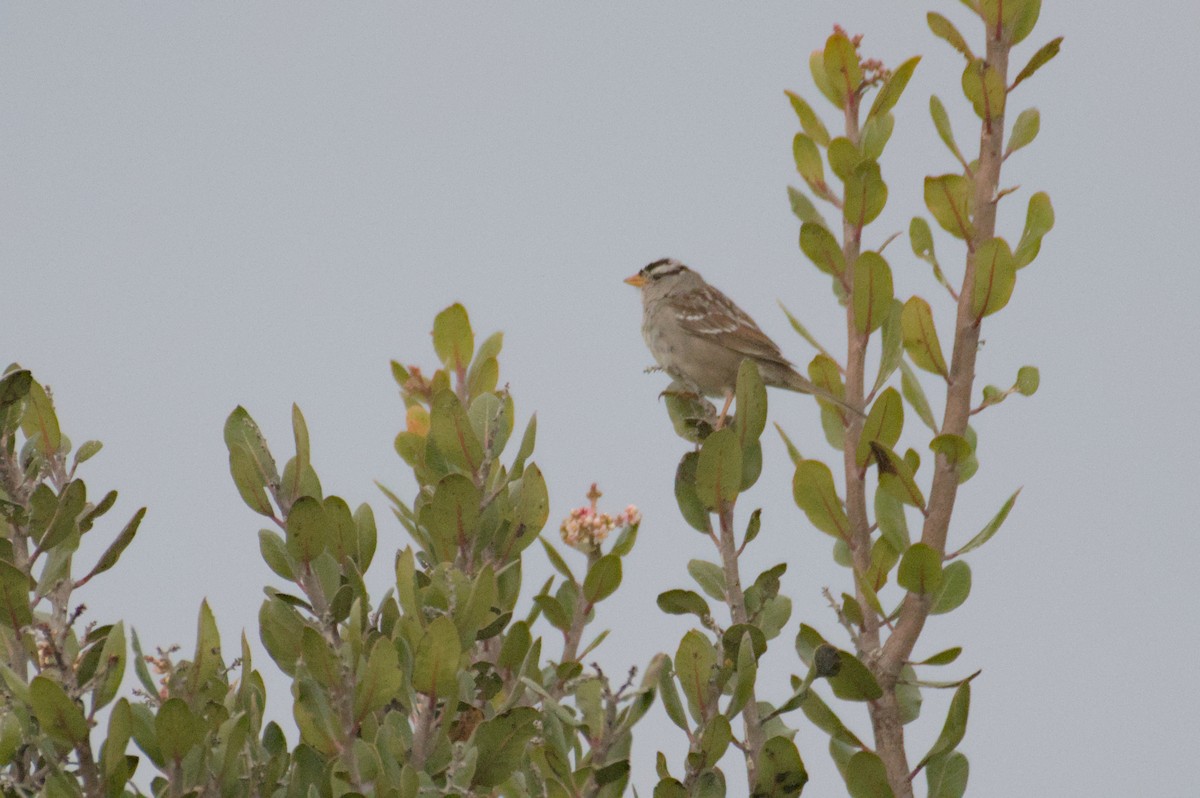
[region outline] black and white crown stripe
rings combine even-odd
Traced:
[[[665,258],[653,262],[644,267],[641,271],[642,275],[649,279],[658,279],[665,276],[675,275],[687,270],[687,267],[679,261],[672,258]]]

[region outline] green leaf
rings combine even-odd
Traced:
[[[703,560],[691,559],[687,567],[688,573],[707,594],[714,599],[722,602],[726,601],[726,587],[723,572],[719,565]]]
[[[972,312],[977,321],[1002,309],[1009,301],[1015,287],[1016,269],[1014,258],[1008,244],[1001,238],[992,238],[982,244],[975,254],[975,267],[972,297]]]
[[[860,144],[863,154],[868,159],[877,160],[881,157],[894,129],[895,119],[893,114],[887,113],[869,120],[864,127],[861,135]]]
[[[738,647],[736,660],[735,681],[730,701],[725,711],[725,715],[734,715],[742,710],[753,695],[754,688],[757,678],[757,657],[753,641],[753,636],[749,633],[743,633]],[[719,757],[707,761],[715,763]]]
[[[341,663],[321,633],[311,626],[305,625],[301,631],[300,646],[305,667],[308,673],[320,685],[331,688],[338,683],[341,675]],[[361,682],[356,688],[362,689]]]
[[[863,152],[845,136],[840,136],[832,140],[828,148],[827,155],[831,168],[837,176],[844,181],[850,179],[856,169],[864,160]]]
[[[828,224],[816,208],[810,199],[800,191],[791,186],[787,188],[790,206],[794,215],[803,222],[813,223],[827,228]]]
[[[960,436],[949,434],[943,434],[937,436],[930,441],[929,448],[937,454],[946,458],[947,462],[959,474],[973,456],[974,452],[969,441]]]
[[[42,550],[52,549],[74,535],[77,543],[79,526],[77,520],[82,512],[86,503],[86,486],[81,480],[72,480],[62,491],[58,498],[57,507],[53,519],[45,533],[37,543]]]
[[[925,594],[935,593],[942,584],[943,575],[940,555],[931,547],[923,543],[917,543],[910,546],[903,554],[897,575],[897,581],[900,586],[914,593]]]
[[[102,754],[100,762],[104,776],[105,786],[107,795],[123,795],[123,789],[131,774],[127,761],[126,751],[132,732],[133,723],[131,709],[127,700],[123,698],[114,705],[109,717],[106,739],[103,744]]]
[[[96,455],[103,447],[102,441],[94,440],[90,440],[84,442],[78,449],[74,459],[76,464],[82,464]]]
[[[836,239],[831,232],[822,225],[806,221],[801,228],[799,242],[801,250],[821,271],[832,276],[839,277],[845,273],[845,262],[842,250]]]
[[[946,665],[952,663],[958,658],[962,651],[962,647],[952,647],[936,654],[916,664],[920,665],[937,666]]]
[[[475,351],[474,361],[474,365],[478,365],[483,363],[487,360],[497,358],[502,351],[504,336],[503,332],[497,331],[486,338]]]
[[[925,768],[928,787],[928,798],[961,798],[965,793],[969,775],[969,765],[966,756],[956,750],[931,758]]]
[[[801,453],[793,443],[781,426],[777,422],[773,422],[778,434],[783,441],[788,454],[794,465],[798,465],[804,459]]]
[[[467,312],[461,304],[455,303],[442,311],[436,316],[432,333],[435,351],[448,370],[464,371],[471,360],[474,352],[474,338]]]
[[[356,561],[358,553],[358,533],[349,507],[345,500],[337,496],[329,496],[324,499],[323,505],[329,527],[328,548],[337,563],[344,566],[347,560]]]
[[[1049,196],[1042,191],[1030,196],[1024,230],[1014,255],[1016,268],[1021,269],[1034,260],[1039,253],[1042,239],[1053,227],[1055,219]]]
[[[736,386],[736,428],[744,456],[747,448],[758,441],[765,427],[767,416],[767,392],[758,368],[754,360],[747,358],[742,360],[739,368]]]
[[[31,587],[29,577],[14,565],[6,560],[0,560],[0,624],[16,631],[20,631],[32,623],[29,592]]]
[[[534,603],[541,611],[552,626],[561,631],[567,631],[571,624],[571,619],[566,610],[558,600],[551,596],[543,594],[534,597]]]
[[[260,552],[267,565],[280,577],[289,581],[294,581],[295,577],[283,538],[271,530],[264,529],[259,531]]]
[[[265,489],[265,484],[256,464],[253,456],[247,447],[239,443],[233,443],[229,448],[230,469],[233,480],[243,500],[253,511],[268,517],[273,517],[273,511]]]
[[[512,479],[521,478],[525,463],[532,454],[535,445],[536,437],[536,413],[530,419],[520,445],[510,473]]]
[[[689,793],[682,783],[672,777],[664,777],[655,785],[652,798],[688,798]]]
[[[512,624],[503,640],[497,660],[497,666],[510,670],[518,669],[522,663],[532,643],[532,637],[527,623],[522,620]]]
[[[1011,132],[1006,150],[1005,157],[1031,143],[1036,137],[1040,128],[1040,114],[1036,108],[1031,108],[1023,111],[1018,115]]]
[[[776,736],[768,739],[764,745],[757,761],[756,785],[753,794],[754,798],[794,798],[800,795],[809,778],[795,743],[786,737]]]
[[[934,255],[934,243],[929,225],[923,217],[913,217],[910,223],[909,234],[910,242],[913,253],[922,259],[926,259]]]
[[[894,794],[887,779],[886,769],[881,759],[873,752],[863,750],[852,755],[847,763],[845,775],[848,793],[853,798],[894,798]]]
[[[243,407],[237,406],[227,419],[224,428],[224,440],[231,453],[231,462],[234,449],[240,445],[249,456],[253,472],[257,475],[257,483],[268,487],[273,491],[280,485],[280,479],[275,462],[269,451],[265,439],[258,426]],[[258,510],[252,503],[250,508]]]
[[[1021,488],[1017,488],[996,514],[977,535],[960,548],[959,555],[975,550],[990,540],[992,535],[997,533],[1016,503],[1016,499],[1021,493]]]
[[[304,623],[298,612],[283,599],[281,595],[272,593],[270,598],[260,607],[259,618],[260,637],[267,652],[280,668],[289,675],[294,675],[297,661],[301,654],[301,636]]]
[[[948,42],[951,46],[970,61],[976,59],[965,39],[947,18],[934,12],[928,12],[927,17],[927,22],[932,32],[937,36]]]
[[[381,639],[372,647],[365,669],[355,683],[354,717],[359,722],[373,711],[386,707],[402,690],[406,675],[400,663],[396,648],[388,639]]]
[[[870,443],[875,442],[881,443],[890,448],[894,447],[900,436],[904,421],[903,401],[899,392],[894,388],[888,388],[880,394],[873,404],[862,429],[856,454],[856,462],[860,467],[869,463],[872,453]]]
[[[1056,56],[1060,49],[1064,37],[1057,37],[1049,42],[1037,51],[1026,65],[1018,74],[1009,89],[1010,91],[1026,79],[1030,77],[1039,69]]]
[[[620,557],[612,554],[608,554],[599,558],[589,569],[583,584],[583,598],[591,604],[598,603],[611,595],[619,587],[622,577],[622,569]]]
[[[213,613],[206,600],[203,600],[199,611],[197,631],[197,642],[188,681],[189,690],[194,694],[198,694],[207,684],[209,680],[222,671],[224,666],[221,656],[219,633]]]
[[[823,49],[816,49],[810,55],[809,62],[810,72],[815,85],[830,102],[840,109],[845,107],[837,90],[827,77],[824,64],[824,53]]]
[[[492,393],[485,393],[476,396],[469,406],[467,414],[476,438],[480,441],[484,451],[496,456],[502,451],[512,427],[511,402],[504,401],[499,395]]]
[[[469,550],[478,532],[481,497],[480,491],[471,480],[460,474],[449,474],[437,482],[432,499],[420,512],[421,524],[428,530],[434,549],[433,553],[439,562],[452,562],[460,550]],[[522,490],[527,486],[523,479]]]
[[[113,567],[131,543],[134,535],[138,534],[138,529],[146,513],[146,509],[142,508],[137,511],[121,531],[100,557],[95,567],[91,569],[82,581],[87,581],[91,578]]]
[[[896,696],[902,725],[907,725],[919,717],[923,701],[921,691],[917,684],[917,677],[916,672],[912,665],[906,664],[901,669],[896,688]]]
[[[704,440],[696,466],[695,494],[707,509],[718,512],[735,501],[740,489],[742,470],[742,450],[735,430],[726,427],[712,433]]]
[[[34,382],[30,370],[20,369],[11,372],[0,379],[0,411],[24,399],[29,393]]]
[[[680,589],[674,589],[661,593],[657,598],[657,605],[664,612],[668,614],[679,615],[691,613],[701,618],[712,615],[709,606],[701,596],[693,591]]]
[[[300,732],[300,740],[306,747],[326,756],[334,755],[337,750],[338,742],[337,721],[335,717],[329,694],[310,678],[300,678],[293,683],[292,692],[294,699],[292,706],[292,715]]]
[[[962,85],[963,93],[971,103],[977,115],[989,126],[996,120],[1001,118],[1004,112],[1007,91],[1002,78],[997,70],[982,59],[975,59],[967,64],[962,76]]]
[[[97,669],[94,688],[92,688],[91,709],[95,710],[107,706],[115,697],[121,685],[121,679],[125,679],[125,623],[117,622],[104,638],[104,644],[100,654],[100,665]]]
[[[909,533],[902,502],[890,493],[883,490],[877,490],[874,497],[875,519],[879,527],[882,539],[888,543],[895,552],[905,551],[909,544]]]
[[[965,163],[954,137],[949,117],[943,104],[935,94],[930,97],[930,113],[939,137],[945,145],[957,159],[961,163]]]
[[[814,460],[805,460],[797,467],[793,481],[793,492],[795,501],[816,528],[836,538],[847,539],[849,532],[849,523],[841,500],[836,491],[829,466]]]
[[[845,725],[820,697],[815,691],[810,689],[805,692],[800,704],[800,709],[809,721],[832,738],[859,748],[865,747],[861,740]]]
[[[958,560],[949,564],[942,573],[941,583],[934,596],[930,610],[931,614],[944,614],[952,611],[962,605],[968,597],[972,582],[970,567],[965,561]]]
[[[906,301],[903,307],[901,319],[905,349],[915,365],[927,371],[945,377],[949,374],[937,334],[930,306],[927,301],[914,295]]]
[[[578,584],[569,566],[556,549],[552,546],[544,539],[540,539],[545,552],[553,567],[568,580],[573,584]]]
[[[761,508],[756,508],[751,514],[743,540],[742,547],[743,548],[756,538],[760,532],[761,524]]]
[[[830,139],[829,133],[817,114],[802,97],[790,91],[785,91],[790,103],[798,118],[804,132],[808,137],[821,146],[828,146]]]
[[[62,444],[62,435],[52,401],[42,385],[34,380],[30,379],[26,395],[26,404],[21,420],[21,428],[27,438],[33,442],[43,456],[48,457],[56,453]],[[23,379],[18,377],[16,385],[9,385],[8,394],[19,393]],[[9,378],[18,375],[22,372],[14,372]]]
[[[504,783],[526,758],[528,745],[538,731],[539,712],[531,707],[516,707],[481,723],[476,729],[471,739],[471,743],[479,753],[471,785],[490,792]]]
[[[938,176],[927,176],[924,181],[924,199],[927,207],[941,227],[956,237],[962,239],[969,239],[973,234],[972,218],[973,214],[973,186],[970,180],[959,174],[945,174]]]
[[[696,471],[699,459],[699,452],[688,452],[682,458],[677,469],[675,481],[675,495],[683,518],[691,526],[701,532],[709,533],[711,529],[710,516],[696,492]]]
[[[521,479],[519,496],[515,503],[513,521],[513,525],[517,529],[520,540],[532,541],[533,537],[540,533],[548,518],[549,512],[549,503],[548,490],[543,475],[536,464],[532,463],[525,469]]]
[[[190,750],[203,742],[205,734],[205,725],[203,719],[196,716],[189,708],[186,702],[179,698],[171,698],[159,707],[154,724],[157,741],[163,756],[176,764],[180,763]]]
[[[133,655],[134,670],[139,682],[148,694],[155,695],[159,693],[159,688],[154,682],[150,675],[140,643],[136,631],[131,631],[131,647]]]
[[[886,260],[876,252],[867,251],[860,254],[855,262],[853,288],[854,324],[859,333],[869,334],[883,325],[890,311],[894,297],[893,290],[892,272]]]
[[[671,661],[665,654],[657,654],[654,658],[662,664],[658,671],[657,683],[664,708],[670,720],[681,729],[690,732],[687,721],[672,674]],[[648,671],[648,675],[654,672],[652,668]]]
[[[815,142],[808,136],[802,133],[797,133],[793,141],[793,155],[797,170],[804,178],[807,183],[816,190],[825,180],[822,158]]]
[[[447,462],[467,474],[474,474],[481,464],[483,457],[482,445],[475,433],[468,416],[455,394],[449,390],[441,390],[434,395],[430,415],[430,429],[427,445],[433,446]]]
[[[304,417],[298,405],[294,403],[292,409],[292,416],[293,434],[296,452],[295,460],[290,474],[291,482],[286,486],[288,494],[293,500],[303,494],[303,480],[311,467],[311,455],[309,433]]]
[[[889,304],[882,324],[881,343],[881,352],[877,377],[872,390],[877,391],[883,386],[895,371],[903,362],[903,335],[902,320],[903,304],[899,300],[893,299]]]
[[[828,678],[831,687],[838,698],[851,701],[872,701],[881,697],[882,691],[875,678],[867,667],[851,653],[840,650],[838,652],[840,667],[835,675]]]
[[[724,714],[717,714],[706,726],[700,740],[700,751],[704,757],[704,762],[708,765],[715,765],[725,753],[732,739],[732,735],[729,720]]]
[[[969,6],[978,13],[983,20],[989,36],[995,36],[1003,41],[1007,41],[1007,35],[1024,10],[1027,0],[972,0]]]
[[[919,763],[918,768],[926,764],[934,757],[956,748],[965,735],[969,712],[970,698],[970,685],[969,680],[963,682],[957,689],[952,699],[942,731],[937,740],[924,758]]]
[[[887,186],[882,179],[879,164],[873,160],[866,160],[856,166],[845,183],[844,216],[852,225],[860,228],[875,220],[886,205],[888,194]]]
[[[823,62],[826,81],[836,94],[837,99],[834,103],[840,108],[844,108],[849,100],[856,95],[863,80],[863,75],[855,46],[844,33],[836,32],[827,39],[823,55]]]
[[[698,630],[690,630],[682,638],[674,659],[676,674],[694,720],[698,723],[703,723],[708,713],[707,709],[710,696],[710,684],[717,654],[712,644]]]
[[[286,543],[288,552],[294,559],[308,564],[328,548],[332,530],[322,503],[314,497],[302,496],[294,503],[286,520]]]
[[[1013,45],[1020,44],[1032,31],[1040,15],[1041,5],[1041,0],[1019,0],[1014,4],[1016,13],[1009,18],[1010,31],[1008,41]]]
[[[420,692],[440,699],[453,695],[457,690],[457,674],[462,653],[457,630],[453,622],[446,616],[439,616],[432,621],[422,636],[415,651],[412,675],[413,687]]]
[[[868,114],[868,122],[891,111],[895,107],[920,60],[920,55],[907,60],[894,70],[892,74],[879,90]]]
[[[917,376],[907,363],[902,362],[900,365],[902,373],[901,386],[903,395],[923,422],[936,434],[939,428],[933,414],[923,389]]]
[[[1040,374],[1038,368],[1031,366],[1024,366],[1019,369],[1017,378],[1014,386],[1017,392],[1025,396],[1032,396],[1038,389],[1040,382]]]
[[[84,742],[88,737],[88,726],[81,706],[70,698],[59,683],[44,676],[36,676],[30,683],[30,701],[42,732],[57,740],[74,745]]]

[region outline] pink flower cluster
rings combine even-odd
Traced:
[[[563,542],[584,552],[593,549],[606,539],[612,530],[623,527],[637,525],[641,520],[641,514],[637,507],[631,504],[622,512],[615,516],[598,512],[594,505],[574,508],[560,526],[560,532]]]

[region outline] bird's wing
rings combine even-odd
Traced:
[[[706,286],[703,290],[694,294],[673,298],[680,325],[683,329],[697,336],[705,338],[745,356],[790,367],[791,363],[783,357],[778,347],[743,310],[719,290],[711,286]]]

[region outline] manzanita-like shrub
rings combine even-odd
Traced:
[[[833,127],[800,95],[787,92],[801,127],[792,144],[796,167],[809,192],[789,188],[803,254],[828,277],[846,318],[845,357],[840,360],[789,313],[793,326],[816,350],[807,373],[825,392],[865,411],[861,417],[818,399],[824,436],[839,456],[829,464],[801,453],[776,423],[792,460],[794,501],[848,572],[842,590],[825,589],[833,620],[792,625],[792,601],[779,592],[785,561],[751,578],[740,571],[746,546],[775,546],[790,561],[808,544],[780,544],[758,509],[738,519],[738,499],[762,474],[768,395],[755,365],[745,362],[737,377],[735,414],[720,425],[710,404],[671,389],[665,401],[672,426],[684,441],[674,489],[683,521],[713,543],[714,558],[686,565],[699,590],[671,588],[657,596],[662,611],[695,619],[674,649],[613,678],[585,660],[609,632],[592,630],[596,607],[617,590],[641,520],[637,508],[603,509],[596,485],[558,527],[562,547],[547,538],[549,487],[534,458],[536,418],[517,431],[516,403],[499,379],[500,333],[477,343],[465,309],[452,304],[433,321],[434,367],[391,365],[404,406],[395,448],[419,486],[411,498],[379,486],[412,544],[397,552],[379,553],[376,513],[326,492],[314,466],[305,418],[294,406],[292,452],[282,466],[245,409],[235,408],[223,429],[233,481],[243,501],[269,524],[257,534],[261,555],[276,577],[257,618],[261,643],[275,666],[291,680],[293,734],[265,718],[266,689],[245,638],[229,661],[208,604],[201,605],[194,652],[184,660],[175,647],[146,654],[134,631],[85,618],[80,591],[114,567],[139,530],[145,507],[117,531],[100,522],[118,495],[90,496],[78,469],[102,447],[94,440],[75,448],[59,427],[50,390],[15,364],[0,379],[0,794],[7,796],[270,796],[277,798],[468,796],[611,798],[631,793],[630,757],[651,752],[634,744],[634,728],[660,697],[667,718],[685,734],[689,752],[677,763],[658,753],[654,797],[799,796],[809,777],[786,721],[798,711],[829,736],[830,753],[854,798],[909,798],[923,770],[929,798],[960,798],[969,768],[958,746],[965,736],[973,673],[931,680],[928,670],[954,664],[963,649],[914,654],[929,618],[958,609],[968,597],[973,576],[964,556],[993,537],[1017,501],[1015,492],[981,531],[960,541],[951,521],[958,491],[980,468],[971,416],[1039,387],[1036,368],[1021,368],[1012,387],[973,389],[983,323],[1010,303],[1018,274],[1036,258],[1055,218],[1047,195],[1034,192],[1015,245],[996,233],[1001,165],[1038,134],[1039,112],[1025,109],[1006,132],[1006,110],[1013,91],[1058,52],[1060,38],[1043,46],[1010,78],[1009,55],[1031,33],[1041,0],[964,0],[983,30],[981,55],[944,15],[929,13],[929,27],[965,58],[957,83],[980,121],[978,156],[964,157],[939,98],[929,99],[934,127],[953,158],[952,172],[926,177],[922,191],[931,219],[961,248],[961,271],[934,250],[934,225],[917,216],[908,227],[912,256],[883,253],[894,236],[875,241],[868,229],[889,200],[880,160],[894,130],[893,111],[920,59],[891,68],[860,55],[860,41],[838,29],[810,59],[813,81],[839,118]],[[932,748],[910,757],[903,730],[920,716],[925,689],[953,689],[949,710]],[[948,348],[937,332],[931,300],[896,295],[915,260],[926,262],[955,319]],[[520,599],[523,562],[532,550],[555,571],[527,602]],[[764,656],[797,658],[790,685],[761,685],[758,666]],[[99,560],[75,566],[75,553],[87,533],[112,538]],[[389,590],[372,598],[363,579],[371,567],[389,569]],[[746,771],[746,790],[728,783],[729,762]],[[864,707],[869,732],[839,715]],[[120,687],[131,663],[138,685],[124,696]],[[922,382],[942,388],[937,414]],[[836,215],[827,222],[809,194]]]

